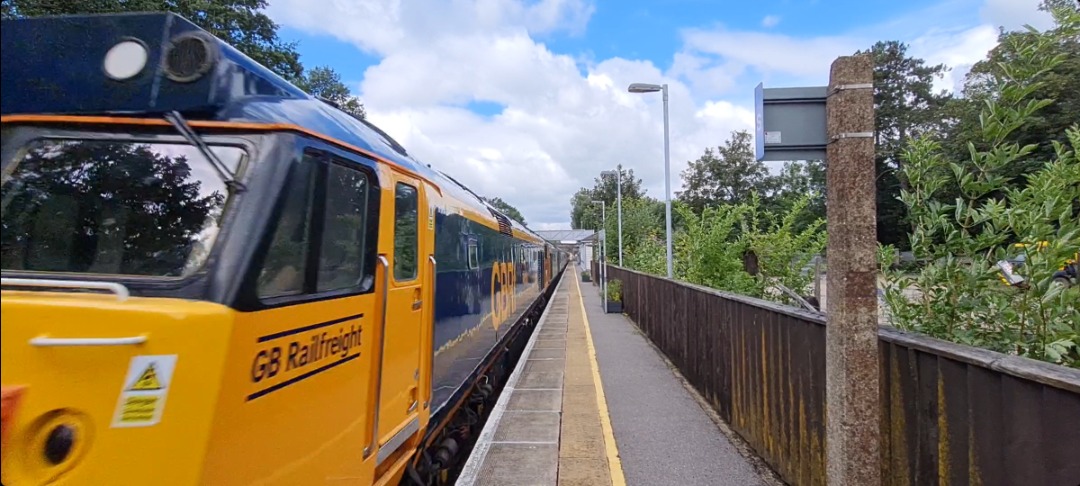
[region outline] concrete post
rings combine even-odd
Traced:
[[[832,65],[826,106],[827,144],[827,314],[826,341],[827,446],[826,451],[828,485],[865,486],[880,484],[879,360],[876,287],[877,277],[876,251],[875,154],[874,140],[873,71],[872,58],[868,55],[840,57]]]

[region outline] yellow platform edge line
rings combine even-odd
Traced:
[[[596,392],[598,409],[601,421],[612,486],[625,486],[626,484],[612,427],[609,413],[603,388],[593,340],[581,289],[576,267],[573,275],[578,294],[582,318],[584,322],[585,332],[594,386]]]

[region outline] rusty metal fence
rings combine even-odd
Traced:
[[[939,484],[1046,485],[1077,486],[1080,482],[1080,371],[947,342],[883,327],[879,334],[881,365],[882,484],[909,485]],[[818,315],[774,303],[671,280],[609,265],[607,279],[623,281],[623,310],[729,424],[786,482],[796,485],[825,484],[825,321]]]

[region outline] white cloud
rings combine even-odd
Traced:
[[[962,85],[964,74],[996,44],[999,24],[1008,28],[1029,22],[1043,29],[1050,24],[1050,16],[1037,10],[1038,0],[945,0],[898,17],[864,25],[853,30],[829,35],[802,36],[773,32],[731,29],[722,25],[708,29],[692,28],[682,30],[683,46],[675,55],[671,74],[686,80],[699,96],[728,95],[746,92],[748,87],[762,80],[767,86],[821,85],[827,83],[829,67],[835,58],[867,49],[879,40],[899,40],[909,44],[909,54],[924,59],[930,64],[945,64],[951,69],[934,84],[939,89],[958,90]]]
[[[492,92],[505,107],[503,112],[487,119],[460,107],[431,105],[430,99],[414,102],[396,94],[401,89],[382,82],[407,75],[401,70],[390,70],[386,61],[371,69],[362,90],[373,121],[395,137],[417,157],[450,174],[481,194],[496,195],[519,207],[530,222],[567,225],[570,196],[581,186],[591,186],[593,176],[620,163],[643,179],[648,192],[659,198],[663,194],[662,103],[661,95],[634,95],[624,90],[632,81],[668,82],[670,88],[671,148],[673,191],[679,187],[678,174],[687,160],[698,157],[704,146],[719,144],[732,128],[753,126],[751,111],[724,101],[695,108],[688,89],[666,77],[649,63],[612,58],[591,67],[584,77],[565,56],[551,55],[544,47],[534,44],[532,62],[518,67],[520,71],[506,72],[496,59],[483,63],[477,59],[492,59],[481,51],[469,66],[470,73],[447,70],[444,76],[483,80],[503,87],[499,90],[477,87],[476,94],[487,99]],[[451,64],[455,61],[445,56],[433,56]],[[390,93],[384,98],[372,93]]]
[[[825,84],[831,61],[886,38],[908,41],[913,54],[961,68],[941,84],[952,87],[969,65],[982,58],[996,39],[995,27],[985,21],[1008,13],[1009,0],[987,0],[980,19],[974,0],[945,0],[935,8],[850,32],[811,37],[717,27],[682,30],[682,47],[672,54],[666,71],[649,61],[622,58],[596,59],[589,52],[555,53],[540,41],[546,36],[583,34],[595,9],[588,0],[392,0],[377,1],[327,0],[315,9],[306,0],[276,0],[269,12],[278,23],[311,32],[333,35],[375,55],[380,61],[368,68],[358,88],[372,121],[396,138],[417,158],[454,176],[481,195],[498,196],[519,208],[534,228],[564,228],[569,226],[569,200],[578,187],[591,187],[595,175],[620,163],[633,170],[653,197],[664,197],[662,100],[659,93],[643,95],[625,92],[630,82],[668,83],[670,90],[671,171],[673,193],[681,187],[680,171],[706,147],[720,145],[733,130],[753,127],[752,86],[763,79],[767,86]],[[475,100],[501,105],[501,113],[483,117],[464,107]],[[769,16],[761,21],[766,28],[778,26],[779,16]]]
[[[962,87],[964,76],[975,63],[985,58],[988,51],[996,45],[998,32],[996,28],[990,25],[981,25],[964,29],[932,30],[909,43],[909,54],[926,60],[928,64],[944,64],[952,69],[941,79],[935,81],[935,88],[959,91]]]
[[[711,56],[692,51],[675,52],[672,65],[668,73],[672,77],[681,78],[687,81],[695,94],[699,97],[710,97],[724,94],[738,88],[739,77],[747,69],[745,64],[736,60],[719,61]]]
[[[1026,25],[1030,25],[1039,29],[1045,29],[1053,25],[1052,16],[1047,12],[1037,10],[1042,0],[985,0],[985,4],[980,9],[981,18],[992,26],[1001,26],[1008,30],[1017,30]]]
[[[776,15],[766,15],[761,22],[762,27],[769,28],[774,27],[780,23],[781,18]]]
[[[829,64],[838,56],[850,54],[863,46],[859,39],[847,36],[796,37],[783,34],[733,30],[722,27],[711,29],[687,29],[683,32],[684,54],[708,56],[753,67],[761,74],[788,74],[804,77],[819,76],[823,71],[827,73]]]
[[[731,129],[752,127],[752,111],[727,102],[696,104],[688,87],[667,75],[650,62],[615,58],[582,64],[579,57],[553,52],[535,38],[555,32],[581,33],[593,8],[580,0],[547,0],[527,6],[511,0],[472,0],[363,3],[334,0],[315,10],[300,0],[274,2],[273,18],[284,25],[333,34],[379,55],[380,61],[367,69],[359,89],[371,120],[397,139],[418,159],[452,175],[479,194],[498,196],[519,208],[533,227],[568,227],[570,197],[581,186],[591,187],[596,174],[619,163],[635,172],[651,195],[662,198],[664,185],[662,100],[659,94],[646,95],[629,94],[625,87],[632,82],[668,83],[670,88],[671,167],[673,191],[680,187],[679,171],[706,146],[720,144]],[[472,100],[502,104],[502,113],[488,117],[477,115],[462,106]]]

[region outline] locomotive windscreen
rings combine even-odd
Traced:
[[[223,180],[196,147],[184,143],[65,138],[38,138],[13,150],[6,146],[5,154],[19,153],[18,157],[4,161],[2,216],[2,266],[4,270],[162,277],[184,277],[201,268],[217,234],[229,192]],[[246,151],[236,146],[212,146],[219,159],[236,170]]]

